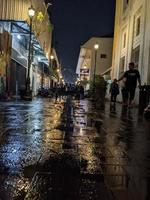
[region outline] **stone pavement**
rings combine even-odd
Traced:
[[[93,119],[99,118],[103,120],[103,125],[101,131],[99,135],[99,146],[101,146],[102,156],[99,157],[101,162],[102,172],[104,175],[104,181],[109,189],[111,190],[114,199],[121,200],[129,200],[131,199],[146,200],[150,199],[150,181],[150,154],[149,150],[150,144],[150,121],[145,120],[143,117],[138,114],[138,108],[128,109],[124,108],[121,104],[117,104],[115,108],[111,107],[109,103],[106,103],[104,110],[96,111],[94,110],[89,102],[83,101],[83,105],[87,104],[87,115],[90,110],[89,116]]]
[[[97,200],[129,200],[131,199],[146,200],[150,199],[149,173],[150,167],[150,156],[149,152],[150,142],[150,123],[138,115],[137,109],[127,110],[123,109],[121,105],[117,104],[115,109],[110,108],[107,102],[104,110],[95,110],[88,100],[75,101],[64,103],[56,103],[52,100],[43,100],[39,99],[32,102],[25,102],[1,103],[0,114],[0,126],[3,137],[0,144],[0,199],[4,200],[19,199],[36,199],[40,200],[49,199],[57,200],[61,199],[76,200],[76,199],[87,200],[92,199]],[[102,127],[95,126],[95,123],[100,123],[103,121]]]

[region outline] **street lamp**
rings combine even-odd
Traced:
[[[65,83],[65,82],[63,78],[62,79],[63,86]]]
[[[94,46],[95,52],[95,57],[94,70],[93,83],[93,92],[95,92],[95,81],[96,71],[97,57],[97,51],[99,48],[99,44],[95,44]]]
[[[50,66],[52,70],[52,63],[54,59],[54,56],[52,55],[50,55]]]
[[[27,74],[26,89],[26,95],[30,95],[30,75],[31,61],[31,47],[32,33],[32,21],[35,14],[35,11],[32,5],[30,6],[32,7],[28,8],[28,15],[30,19],[30,25],[29,40],[29,45],[28,60],[28,70]]]
[[[52,56],[51,54],[50,59],[53,60],[54,58],[53,54]]]

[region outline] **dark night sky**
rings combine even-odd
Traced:
[[[51,13],[52,22],[54,26],[53,37],[53,44],[57,51],[59,58],[61,61],[62,65],[65,69],[65,78],[70,81],[76,68],[80,49],[80,45],[81,45],[89,39],[94,36],[99,36],[108,35],[113,33],[115,5],[115,0],[50,0],[46,0],[53,4],[49,9]]]

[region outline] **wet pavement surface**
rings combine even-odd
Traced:
[[[0,142],[0,200],[19,200],[23,199],[28,200],[32,199],[43,200],[50,199],[57,200],[61,199],[70,200],[75,200],[79,199],[84,200],[114,200],[128,200],[132,199],[145,200],[150,200],[150,121],[145,120],[142,116],[138,115],[138,110],[135,108],[129,110],[125,109],[118,103],[115,108],[110,107],[108,102],[103,110],[95,110],[92,105],[88,100],[74,101],[69,100],[55,103],[53,100],[45,99],[36,99],[31,102],[0,102],[0,133],[1,137]]]

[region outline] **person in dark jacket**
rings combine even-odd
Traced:
[[[119,81],[125,78],[126,79],[125,84],[125,105],[129,105],[127,106],[132,107],[135,94],[135,92],[137,85],[137,80],[139,84],[139,88],[141,86],[141,82],[140,75],[139,71],[136,68],[135,70],[135,65],[132,61],[130,64],[129,62],[129,70],[126,71],[123,75],[118,81]]]
[[[118,94],[119,94],[119,87],[117,81],[117,79],[113,79],[115,80],[111,83],[110,87],[111,101],[112,102],[116,103],[116,99]]]

